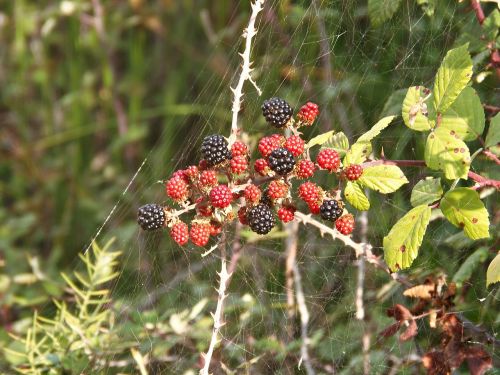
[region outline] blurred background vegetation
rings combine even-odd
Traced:
[[[216,259],[200,259],[200,249],[176,247],[164,234],[141,234],[135,222],[136,208],[144,203],[165,201],[162,185],[156,182],[198,159],[197,150],[201,137],[215,131],[229,133],[231,94],[229,88],[238,72],[241,35],[250,11],[248,1],[143,0],[59,1],[0,0],[0,194],[0,346],[15,348],[18,344],[8,334],[24,335],[35,310],[50,317],[54,312],[53,298],[72,300],[60,274],[80,268],[77,254],[87,248],[99,230],[99,243],[115,236],[114,248],[123,251],[109,307],[117,314],[114,324],[114,347],[99,366],[72,360],[61,367],[76,373],[79,366],[90,373],[137,372],[138,358],[147,358],[150,373],[195,373],[200,351],[205,350],[211,330],[210,312],[215,302]],[[259,32],[252,53],[256,69],[253,75],[264,92],[263,99],[277,94],[297,106],[310,99],[322,108],[321,120],[308,136],[330,129],[343,130],[352,140],[383,116],[399,112],[405,88],[419,83],[431,87],[434,74],[448,48],[471,40],[477,90],[484,104],[499,104],[498,78],[488,70],[488,54],[478,37],[478,25],[468,1],[404,1],[393,18],[377,29],[370,25],[366,1],[269,1],[258,24]],[[351,252],[302,228],[300,258],[306,295],[311,311],[311,355],[318,369],[361,372],[363,329],[372,333],[373,373],[386,373],[391,355],[402,357],[420,345],[426,348],[436,338],[429,330],[420,343],[382,342],[375,334],[390,322],[384,309],[403,299],[400,287],[374,269],[367,270],[366,295],[369,317],[362,325],[353,318],[356,271]],[[224,345],[215,354],[237,373],[253,367],[252,373],[301,373],[295,368],[300,356],[297,328],[287,329],[282,323],[286,315],[286,295],[281,238],[253,245],[244,255],[230,289]],[[431,275],[453,275],[479,245],[465,240],[455,229],[439,220],[434,221],[410,276],[418,282]],[[484,285],[485,268],[494,253],[491,249],[474,265],[480,271],[466,277],[456,308],[489,330],[498,322],[498,289],[488,292]],[[409,189],[387,197],[372,197],[368,238],[376,247],[392,225],[409,206]],[[402,126],[392,126],[378,142],[389,159],[422,159],[424,142]],[[250,144],[267,131],[259,109],[262,100],[249,85],[241,118]],[[498,194],[486,199],[496,234],[498,221]],[[20,358],[0,352],[0,371],[8,373]],[[412,187],[420,175],[418,170],[406,171]],[[493,3],[484,3],[487,15],[497,6]],[[494,249],[492,241],[480,244]]]

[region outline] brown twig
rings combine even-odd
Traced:
[[[287,300],[287,309],[288,319],[290,323],[288,326],[289,330],[289,337],[293,336],[292,335],[293,320],[295,316],[295,300],[294,287],[293,268],[296,261],[298,242],[298,222],[295,221],[286,225],[287,237],[285,241],[286,253],[286,267],[285,271]]]

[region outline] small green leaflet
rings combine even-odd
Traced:
[[[310,148],[316,145],[321,145],[328,141],[330,138],[334,133],[334,131],[333,130],[316,136],[309,140],[309,141],[306,146],[308,148]]]
[[[499,282],[500,282],[500,251],[495,257],[488,267],[487,272],[486,279],[486,283],[487,287],[492,284]]]
[[[483,203],[480,199],[477,191],[463,187],[448,191],[441,200],[440,207],[441,210],[450,223],[460,228],[463,228],[464,232],[469,238],[474,239],[489,238],[489,220],[488,213]]]
[[[359,137],[356,143],[363,143],[368,142],[372,140],[384,129],[388,126],[390,125],[390,124],[396,116],[387,116],[378,121],[370,130]]]
[[[467,146],[458,136],[454,130],[450,130],[443,127],[438,127],[435,131],[431,132],[427,139],[425,150],[425,161],[427,166],[431,169],[443,171],[447,179],[467,178],[470,165],[470,153]]]
[[[339,132],[330,137],[328,141],[324,144],[324,147],[332,148],[336,151],[338,152],[341,157],[346,154],[346,153],[349,148],[349,141],[347,137],[343,132]]]
[[[391,270],[395,271],[408,268],[417,256],[425,233],[431,217],[431,208],[426,205],[421,205],[412,209],[395,224],[387,236],[383,238],[384,256],[385,260]]]
[[[466,87],[442,116],[441,123],[441,127],[454,131],[459,137],[465,141],[470,141],[475,139],[483,133],[485,121],[484,109],[476,92],[472,87]]]
[[[485,147],[490,147],[494,146],[499,143],[500,143],[500,113],[497,113],[491,120],[485,142]]]
[[[399,7],[401,0],[368,0],[368,12],[372,25],[375,27],[382,25],[385,21],[390,20]]]
[[[364,193],[361,187],[357,182],[348,181],[344,190],[344,195],[347,201],[355,208],[359,210],[368,210],[370,207],[370,203],[368,199]]]
[[[357,142],[351,146],[351,147],[347,152],[345,157],[343,161],[343,166],[347,166],[351,164],[360,164],[366,160],[372,151],[372,147],[370,142],[365,142],[363,143]]]
[[[468,43],[456,48],[448,51],[436,75],[435,80],[433,94],[434,92],[434,106],[439,113],[444,113],[455,100],[468,83],[472,75],[472,61],[468,49]]]
[[[457,284],[458,287],[461,287],[463,283],[469,279],[480,264],[484,263],[488,257],[488,247],[481,247],[474,252],[463,262],[458,270],[454,275],[452,281]]]
[[[411,194],[411,204],[415,207],[421,205],[427,205],[432,203],[440,199],[443,194],[440,178],[434,179],[436,178],[429,177],[418,182],[414,187]]]
[[[415,86],[409,88],[403,102],[402,111],[402,115],[405,125],[411,129],[417,131],[426,131],[431,129],[431,124],[428,118],[429,107],[434,106],[428,99],[424,100],[428,91],[429,90],[422,86]]]
[[[368,167],[363,170],[363,173],[358,181],[360,184],[374,190],[384,194],[391,193],[399,189],[404,184],[408,183],[408,181],[401,169],[394,165],[376,165],[378,166]]]

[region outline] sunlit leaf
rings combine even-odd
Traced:
[[[418,182],[414,187],[411,194],[411,203],[414,207],[425,204],[429,204],[434,202],[441,198],[443,192],[441,184],[440,178],[434,179],[436,178],[429,177]]]
[[[434,96],[434,106],[437,112],[444,113],[455,100],[466,86],[472,75],[472,61],[468,49],[468,43],[457,48],[448,51],[436,75],[433,92]]]
[[[463,187],[448,191],[441,200],[440,208],[446,218],[454,225],[463,229],[465,234],[472,239],[489,238],[489,220],[488,213],[483,203],[480,199],[477,191]]]
[[[327,142],[334,133],[333,129],[332,131],[329,131],[316,136],[309,140],[309,141],[306,146],[308,148],[312,147],[316,145],[321,145]]]
[[[372,147],[370,142],[357,142],[353,144],[347,152],[345,157],[343,161],[344,166],[347,166],[351,164],[360,164],[364,162],[372,152]]]
[[[390,124],[396,116],[387,116],[378,121],[371,129],[358,138],[357,142],[355,143],[361,143],[368,142],[375,138],[381,131],[390,125]]]
[[[378,165],[363,169],[363,173],[358,181],[362,185],[384,194],[391,193],[399,189],[404,184],[408,183],[408,181],[404,174],[399,167],[392,165]]]
[[[488,131],[485,142],[485,147],[491,147],[497,145],[500,141],[500,113],[497,113],[490,121],[490,123]]]
[[[347,201],[354,207],[359,210],[368,210],[370,207],[370,203],[359,184],[355,182],[348,181],[344,190],[344,195]]]
[[[412,209],[397,222],[383,241],[385,260],[391,270],[394,271],[410,267],[412,263],[417,256],[427,227],[429,223],[431,214],[431,208],[426,205],[421,205]]]
[[[429,90],[422,86],[416,86],[408,88],[408,90],[402,106],[402,116],[406,126],[413,130],[420,131],[426,131],[431,129],[431,124],[428,117],[430,107],[434,106],[428,95]]]
[[[488,266],[486,278],[486,285],[488,286],[495,283],[500,282],[500,252],[499,252]]]
[[[349,148],[349,141],[347,137],[343,132],[339,132],[330,137],[328,141],[324,144],[325,147],[332,148],[336,151],[338,152],[341,157],[344,156]]]

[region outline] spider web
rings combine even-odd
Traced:
[[[428,17],[411,1],[403,4],[393,19],[377,30],[369,25],[366,2],[344,0],[307,2],[297,5],[274,1],[267,2],[257,21],[258,33],[253,44],[254,78],[264,93],[261,98],[247,81],[240,123],[252,150],[260,136],[271,134],[260,115],[260,105],[264,99],[274,96],[283,97],[296,108],[310,99],[321,107],[321,118],[305,135],[306,139],[331,129],[345,132],[352,142],[384,115],[398,113],[402,95],[400,90],[416,84],[432,85],[432,77],[441,59],[453,42],[453,28],[469,19],[448,4],[445,16]],[[204,136],[215,133],[229,135],[232,94],[229,88],[239,77],[241,38],[220,36],[216,29],[211,53],[206,56],[206,65],[199,66],[184,100],[198,113],[161,119],[162,128],[144,160],[95,236],[100,243],[107,237],[117,237],[116,246],[123,251],[119,277],[112,291],[117,319],[132,322],[119,330],[124,342],[131,343],[155,361],[159,373],[196,374],[200,351],[206,350],[211,332],[210,312],[214,311],[220,256],[217,250],[202,258],[204,250],[190,244],[181,248],[170,241],[166,232],[144,233],[131,223],[138,206],[151,202],[171,204],[166,198],[161,180],[167,179],[174,171],[199,162],[198,148]],[[356,319],[355,295],[358,269],[352,250],[319,235],[315,230],[300,226],[297,259],[309,313],[309,354],[316,373],[361,373],[363,364],[363,339],[369,340],[371,373],[386,373],[391,370],[390,360],[423,351],[412,342],[401,344],[394,340],[382,341],[376,334],[391,321],[385,317],[385,309],[401,300],[401,290],[390,278],[367,265],[364,286],[366,319],[362,321]],[[252,243],[244,251],[228,288],[221,342],[214,359],[233,369],[242,364],[254,369],[248,373],[305,373],[304,365],[300,366],[300,339],[298,312],[291,321],[287,312],[287,289],[285,277],[285,238],[278,237]],[[381,197],[371,193],[372,208],[368,214],[367,237],[380,255],[382,237],[408,208],[408,192]],[[377,155],[383,147],[388,158],[422,158],[423,153],[414,137],[399,123],[384,131],[374,148]],[[462,260],[458,257],[451,261],[424,243],[416,270],[456,267]],[[228,19],[228,29],[235,35],[239,34],[248,17],[248,4],[240,1]],[[439,242],[454,232],[444,223],[431,227],[427,237]],[[178,321],[180,312],[201,302],[201,310],[183,327]],[[210,72],[221,53],[228,61],[218,74]],[[405,170],[407,177],[415,183],[420,175],[418,170]],[[232,242],[232,225],[226,229],[228,252]],[[333,181],[324,178],[321,182],[325,187]],[[388,95],[396,92],[392,105]],[[425,334],[432,340],[433,333],[428,330]],[[141,331],[129,327],[143,326]]]

